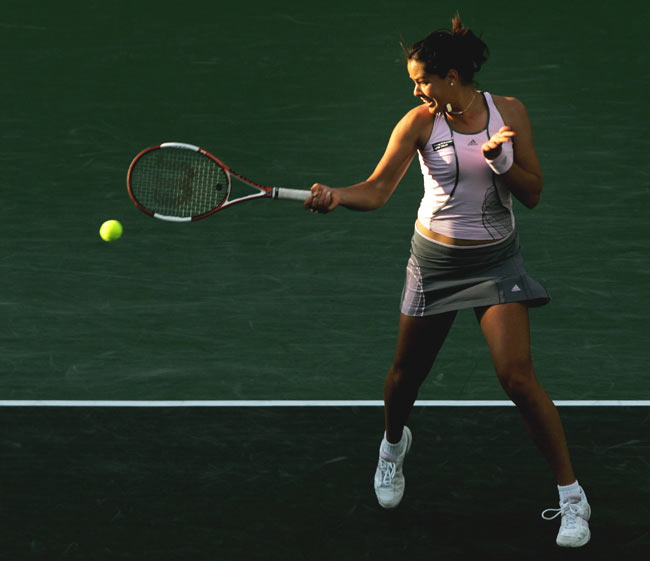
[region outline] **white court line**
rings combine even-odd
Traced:
[[[0,400],[0,407],[348,407],[383,406],[383,401],[376,400],[225,400]],[[417,400],[414,406],[429,407],[481,407],[494,406],[498,407],[515,406],[511,401],[489,400]],[[650,407],[650,400],[558,400],[553,402],[558,406],[628,407],[633,406]]]

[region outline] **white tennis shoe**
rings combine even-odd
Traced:
[[[410,449],[412,441],[412,436],[408,427],[404,427],[403,432],[403,438],[406,438],[406,444],[403,451],[395,461],[390,461],[382,457],[380,447],[380,455],[374,479],[374,488],[379,503],[383,508],[390,509],[394,508],[398,506],[404,494],[405,486],[405,479],[403,473],[403,466],[404,460]]]
[[[591,515],[591,509],[583,490],[580,497],[571,497],[570,499],[560,503],[560,509],[547,509],[542,513],[542,517],[546,520],[551,520],[561,515],[561,526],[556,541],[557,545],[564,547],[580,547],[589,542],[591,535],[588,522]],[[548,517],[547,513],[555,513]]]

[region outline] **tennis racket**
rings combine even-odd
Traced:
[[[185,222],[199,220],[238,203],[265,198],[304,201],[310,196],[310,191],[277,187],[267,187],[256,183],[235,172],[228,166],[202,148],[189,144],[169,142],[143,150],[135,157],[127,172],[127,188],[131,199],[139,210],[153,217],[163,220],[177,222]],[[231,199],[232,176],[256,190],[254,193]]]

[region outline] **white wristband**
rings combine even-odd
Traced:
[[[513,158],[512,153],[508,153],[502,148],[501,152],[496,158],[492,159],[485,158],[488,165],[497,175],[505,174],[511,167],[513,163]]]

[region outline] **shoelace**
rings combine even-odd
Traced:
[[[387,486],[392,485],[392,481],[395,476],[396,472],[396,462],[389,462],[380,457],[380,469],[382,473],[382,485]]]
[[[563,521],[567,528],[576,528],[576,520],[578,513],[577,503],[565,502],[557,509],[546,509],[541,515],[544,520],[552,520],[561,515],[566,517]],[[547,516],[547,513],[555,513],[551,516]]]

